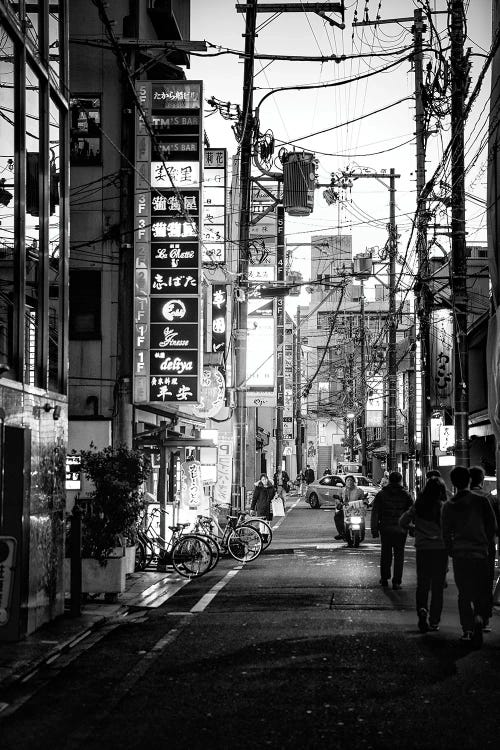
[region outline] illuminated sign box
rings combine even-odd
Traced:
[[[134,402],[199,402],[202,358],[199,354],[201,347],[201,260],[200,233],[203,128],[202,109],[202,85],[200,81],[141,81],[136,84],[137,96],[155,138],[151,136],[139,110],[136,119],[135,222],[134,255],[135,262],[134,303]]]

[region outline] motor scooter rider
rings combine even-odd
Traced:
[[[355,477],[351,475],[347,475],[345,479],[345,487],[342,498],[337,505],[337,511],[334,516],[334,519],[338,534],[334,537],[337,541],[345,538],[345,524],[344,522],[346,510],[352,511],[354,510],[359,511],[360,516],[364,517],[366,509],[366,502],[363,490],[357,486]]]

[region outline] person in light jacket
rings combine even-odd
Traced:
[[[448,554],[444,544],[441,528],[441,514],[443,504],[447,499],[445,482],[439,477],[433,476],[427,480],[423,489],[418,495],[415,504],[401,516],[399,523],[406,532],[414,525],[417,581],[416,596],[416,606],[418,618],[418,627],[421,633],[438,630],[443,606],[443,594],[448,562]],[[428,607],[429,591],[431,595],[430,608]]]
[[[260,477],[259,481],[255,485],[251,505],[251,509],[255,514],[257,516],[262,517],[266,520],[272,520],[273,516],[272,509],[272,500],[275,494],[275,489],[273,484],[264,472]]]
[[[363,516],[365,514],[364,493],[362,489],[357,486],[355,478],[351,475],[347,475],[345,481],[345,487],[342,498],[337,505],[337,510],[334,516],[334,520],[337,530],[336,540],[340,540],[345,538],[345,514],[344,510],[349,506],[355,507],[359,509]]]

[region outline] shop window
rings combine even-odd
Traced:
[[[97,95],[89,95],[81,94],[70,98],[71,129],[70,133],[71,143],[71,153],[70,160],[71,166],[89,166],[100,165],[102,161],[101,112],[101,97]]]
[[[74,339],[101,339],[101,274],[98,270],[70,270],[69,309],[69,338]]]

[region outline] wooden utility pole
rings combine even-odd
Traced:
[[[239,279],[246,279],[248,275],[249,231],[251,196],[251,165],[253,130],[253,87],[257,0],[249,0],[246,5],[245,44],[242,120],[242,132],[240,146],[240,194],[239,217],[238,268]],[[244,505],[244,498],[246,474],[247,427],[246,390],[247,330],[247,299],[245,294],[243,299],[235,304],[235,391],[236,403],[234,415],[234,468],[232,492],[232,510],[240,510]]]
[[[427,231],[428,215],[425,202],[421,197],[426,182],[425,171],[425,155],[426,151],[424,110],[422,94],[423,88],[423,63],[422,36],[425,29],[422,17],[422,9],[414,11],[414,62],[416,118],[416,158],[417,162],[416,175],[417,205],[417,247],[418,267],[416,291],[420,336],[421,406],[421,440],[420,463],[423,474],[432,467],[430,424],[431,415],[430,340],[430,315],[432,300],[428,285],[429,265],[427,242]],[[416,382],[412,392],[416,395]]]
[[[367,393],[366,354],[365,308],[364,287],[364,280],[361,276],[360,282],[361,286],[360,311],[360,324],[360,365],[361,369],[360,380],[361,392],[360,396],[361,406],[361,411],[359,416],[359,420],[361,444],[361,458],[362,474],[366,476],[367,472],[367,450],[366,427]]]
[[[450,33],[451,51],[451,172],[452,180],[451,193],[452,205],[451,214],[452,278],[451,282],[454,331],[454,414],[455,436],[455,458],[458,465],[469,466],[468,425],[469,409],[468,382],[467,301],[467,265],[465,219],[464,137],[464,101],[467,82],[467,62],[464,56],[464,13],[463,0],[451,0],[451,29]]]
[[[390,219],[388,228],[389,238],[388,244],[389,256],[389,308],[388,363],[388,446],[387,471],[396,471],[396,419],[397,397],[397,369],[396,346],[397,319],[396,302],[396,275],[397,231],[395,220],[395,170],[391,168],[389,189],[390,195]]]

